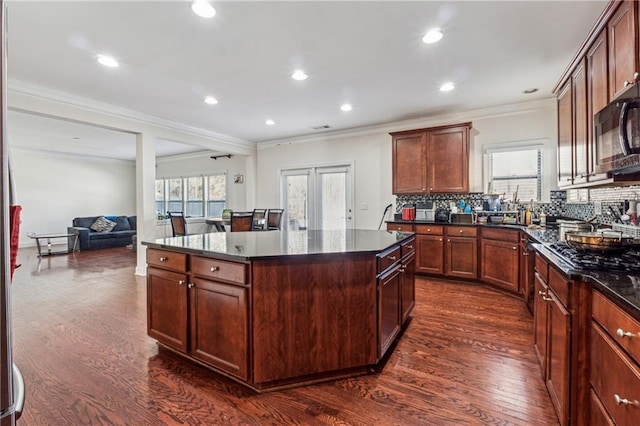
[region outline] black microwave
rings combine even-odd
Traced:
[[[595,158],[598,168],[603,172],[610,172],[614,174],[640,171],[640,98],[621,99],[611,103],[594,116]]]

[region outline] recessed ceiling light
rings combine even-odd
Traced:
[[[216,12],[215,8],[206,0],[194,0],[191,4],[192,11],[199,16],[205,18],[211,18],[215,16]]]
[[[343,111],[347,112],[352,110],[352,105],[348,103],[345,103],[339,108]]]
[[[265,122],[265,124],[271,126],[275,125],[275,121],[271,120],[272,119],[267,119]]]
[[[106,55],[98,54],[97,57],[98,62],[103,65],[109,67],[118,67],[119,65],[117,61],[112,57]]]
[[[211,105],[214,105],[218,103],[218,100],[212,96],[207,96],[204,98],[204,102]]]
[[[525,94],[530,94],[534,93],[538,91],[538,88],[528,88],[530,89],[526,89],[522,92]]]
[[[430,30],[429,30],[425,35],[422,40],[425,43],[430,44],[435,43],[442,39],[443,35],[443,31],[439,28],[435,28]]]
[[[293,79],[298,80],[300,81],[305,80],[309,77],[307,75],[304,71],[300,70],[295,70],[293,74],[291,76]]]
[[[452,82],[446,82],[441,86],[439,90],[443,92],[447,92],[452,90],[455,88],[455,84]]]

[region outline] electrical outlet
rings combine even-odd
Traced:
[[[363,210],[368,210],[368,203],[366,202],[361,202],[360,205],[360,209]]]
[[[594,214],[597,215],[601,215],[602,213],[602,202],[600,201],[595,201],[594,204]]]

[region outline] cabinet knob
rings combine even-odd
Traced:
[[[387,257],[391,260],[395,260],[394,261],[396,260],[396,256],[389,256]]]
[[[447,242],[450,242],[452,240],[448,239],[447,238]]]
[[[440,237],[439,241],[443,241],[442,237],[441,239]]]
[[[431,187],[428,189],[431,191],[434,189]]]
[[[543,294],[542,299],[545,301],[552,301],[553,299],[549,297],[547,297],[544,295]]]
[[[522,255],[525,256],[529,256],[529,253],[527,252],[523,252]]]
[[[639,405],[639,403],[637,400],[631,401],[625,398],[620,397],[618,394],[614,394],[614,401],[616,404],[617,405]]]
[[[546,296],[546,292],[545,292],[541,290],[540,291],[539,289],[538,294],[542,296]]]
[[[213,266],[210,268],[210,272],[215,272],[220,270],[221,269],[217,266]]]
[[[621,338],[628,337],[630,338],[635,336],[634,333],[630,332],[625,332],[623,329],[619,328],[618,328],[616,332],[616,335]]]
[[[464,231],[465,230],[461,230],[458,232],[462,234]]]
[[[159,260],[161,262],[165,262],[169,259],[166,257],[160,257]]]
[[[179,280],[178,283],[179,285],[183,285],[185,284],[185,280]]]
[[[196,284],[194,283],[189,283],[187,286],[189,289],[196,286]]]
[[[624,81],[623,85],[625,86],[623,87],[627,87],[633,84],[633,83],[634,82],[630,81],[626,80],[628,81]]]
[[[633,76],[634,80],[637,80],[640,75],[637,71],[635,72],[634,72]]]
[[[517,250],[517,247],[515,246],[511,248],[514,250]]]
[[[413,249],[413,247],[414,246],[410,245],[405,246],[409,249]]]

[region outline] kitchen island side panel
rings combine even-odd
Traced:
[[[254,385],[298,377],[376,364],[377,333],[376,328],[376,258],[374,253],[345,253],[333,255],[295,257],[252,261],[253,287],[253,373]]]

